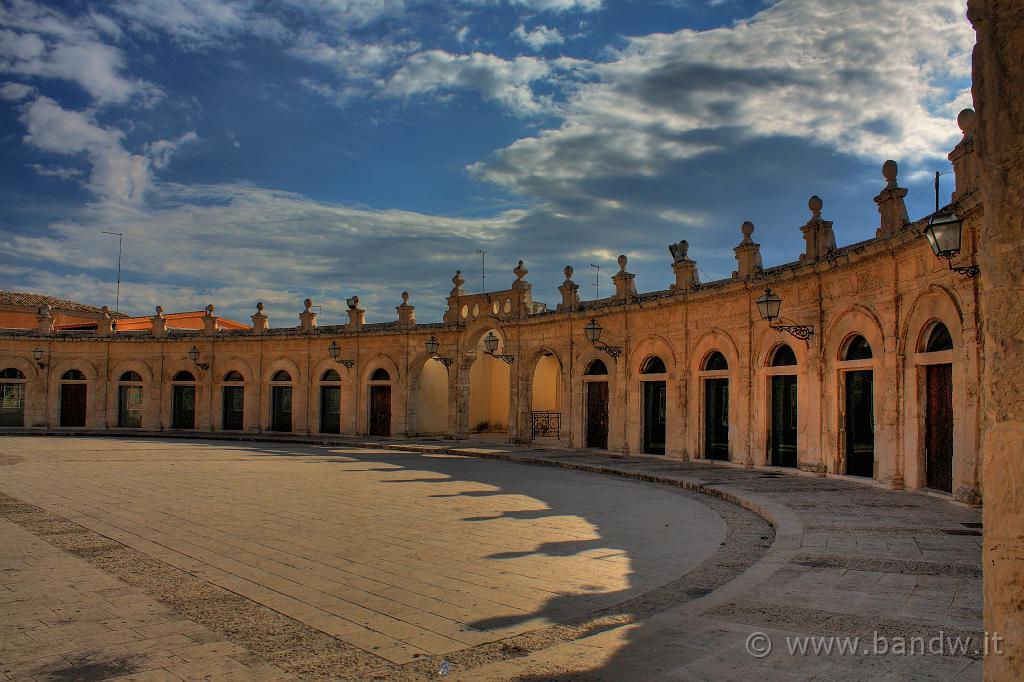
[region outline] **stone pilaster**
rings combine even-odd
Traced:
[[[887,160],[882,167],[882,173],[887,182],[886,186],[874,199],[880,215],[880,226],[876,232],[876,238],[888,238],[900,231],[910,222],[904,199],[908,193],[907,189],[898,187],[897,181],[898,165],[894,160]]]

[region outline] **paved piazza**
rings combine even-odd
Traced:
[[[981,627],[979,511],[921,494],[895,492],[848,481],[652,458],[614,458],[593,453],[489,447],[452,455],[444,446],[272,443],[155,439],[2,437],[0,446],[0,679],[438,679],[588,679],[766,679],[875,680],[980,679],[980,656],[787,656],[779,652],[787,635],[979,635]],[[777,649],[764,659],[743,650],[748,635],[763,631]]]

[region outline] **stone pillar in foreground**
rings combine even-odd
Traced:
[[[1006,682],[1024,680],[1024,4],[1017,0],[969,0],[968,16],[978,34],[973,59],[973,95],[977,117],[975,141],[985,215],[979,235],[980,297],[984,334],[982,471],[984,531],[983,561],[985,629],[1002,637],[1003,654],[986,656],[984,677],[987,682]]]

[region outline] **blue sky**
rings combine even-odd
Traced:
[[[393,320],[402,289],[410,290],[420,322],[439,320],[453,272],[461,267],[473,292],[479,287],[479,248],[488,251],[488,289],[505,288],[518,259],[526,260],[535,300],[556,303],[564,265],[574,265],[584,298],[593,297],[593,262],[612,275],[618,253],[626,253],[641,292],[666,288],[673,278],[667,244],[687,238],[705,281],[730,276],[743,220],[753,220],[766,267],[797,259],[810,194],[821,195],[841,245],[872,237],[879,221],[872,197],[884,186],[879,167],[888,157],[898,161],[912,219],[931,209],[931,173],[949,168],[945,155],[959,138],[954,116],[969,103],[970,51],[974,42],[962,0],[615,1],[611,0],[153,0],[36,2],[0,0],[0,288],[43,292],[94,304],[113,303],[117,240],[102,231],[125,233],[121,296],[122,311],[194,310],[214,301],[220,314],[245,321],[262,299],[275,326],[293,326],[306,296],[323,306],[322,323],[342,321],[345,297],[358,294],[371,322]]]

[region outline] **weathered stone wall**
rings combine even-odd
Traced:
[[[1024,679],[1024,360],[1024,130],[1024,4],[1016,0],[970,0],[968,16],[976,28],[978,41],[974,53],[973,92],[978,121],[976,140],[986,217],[979,232],[979,258],[983,295],[980,299],[984,330],[984,435],[982,445],[986,499],[984,518],[984,584],[986,629],[1004,638],[1005,654],[985,658],[985,679],[1006,682]]]

